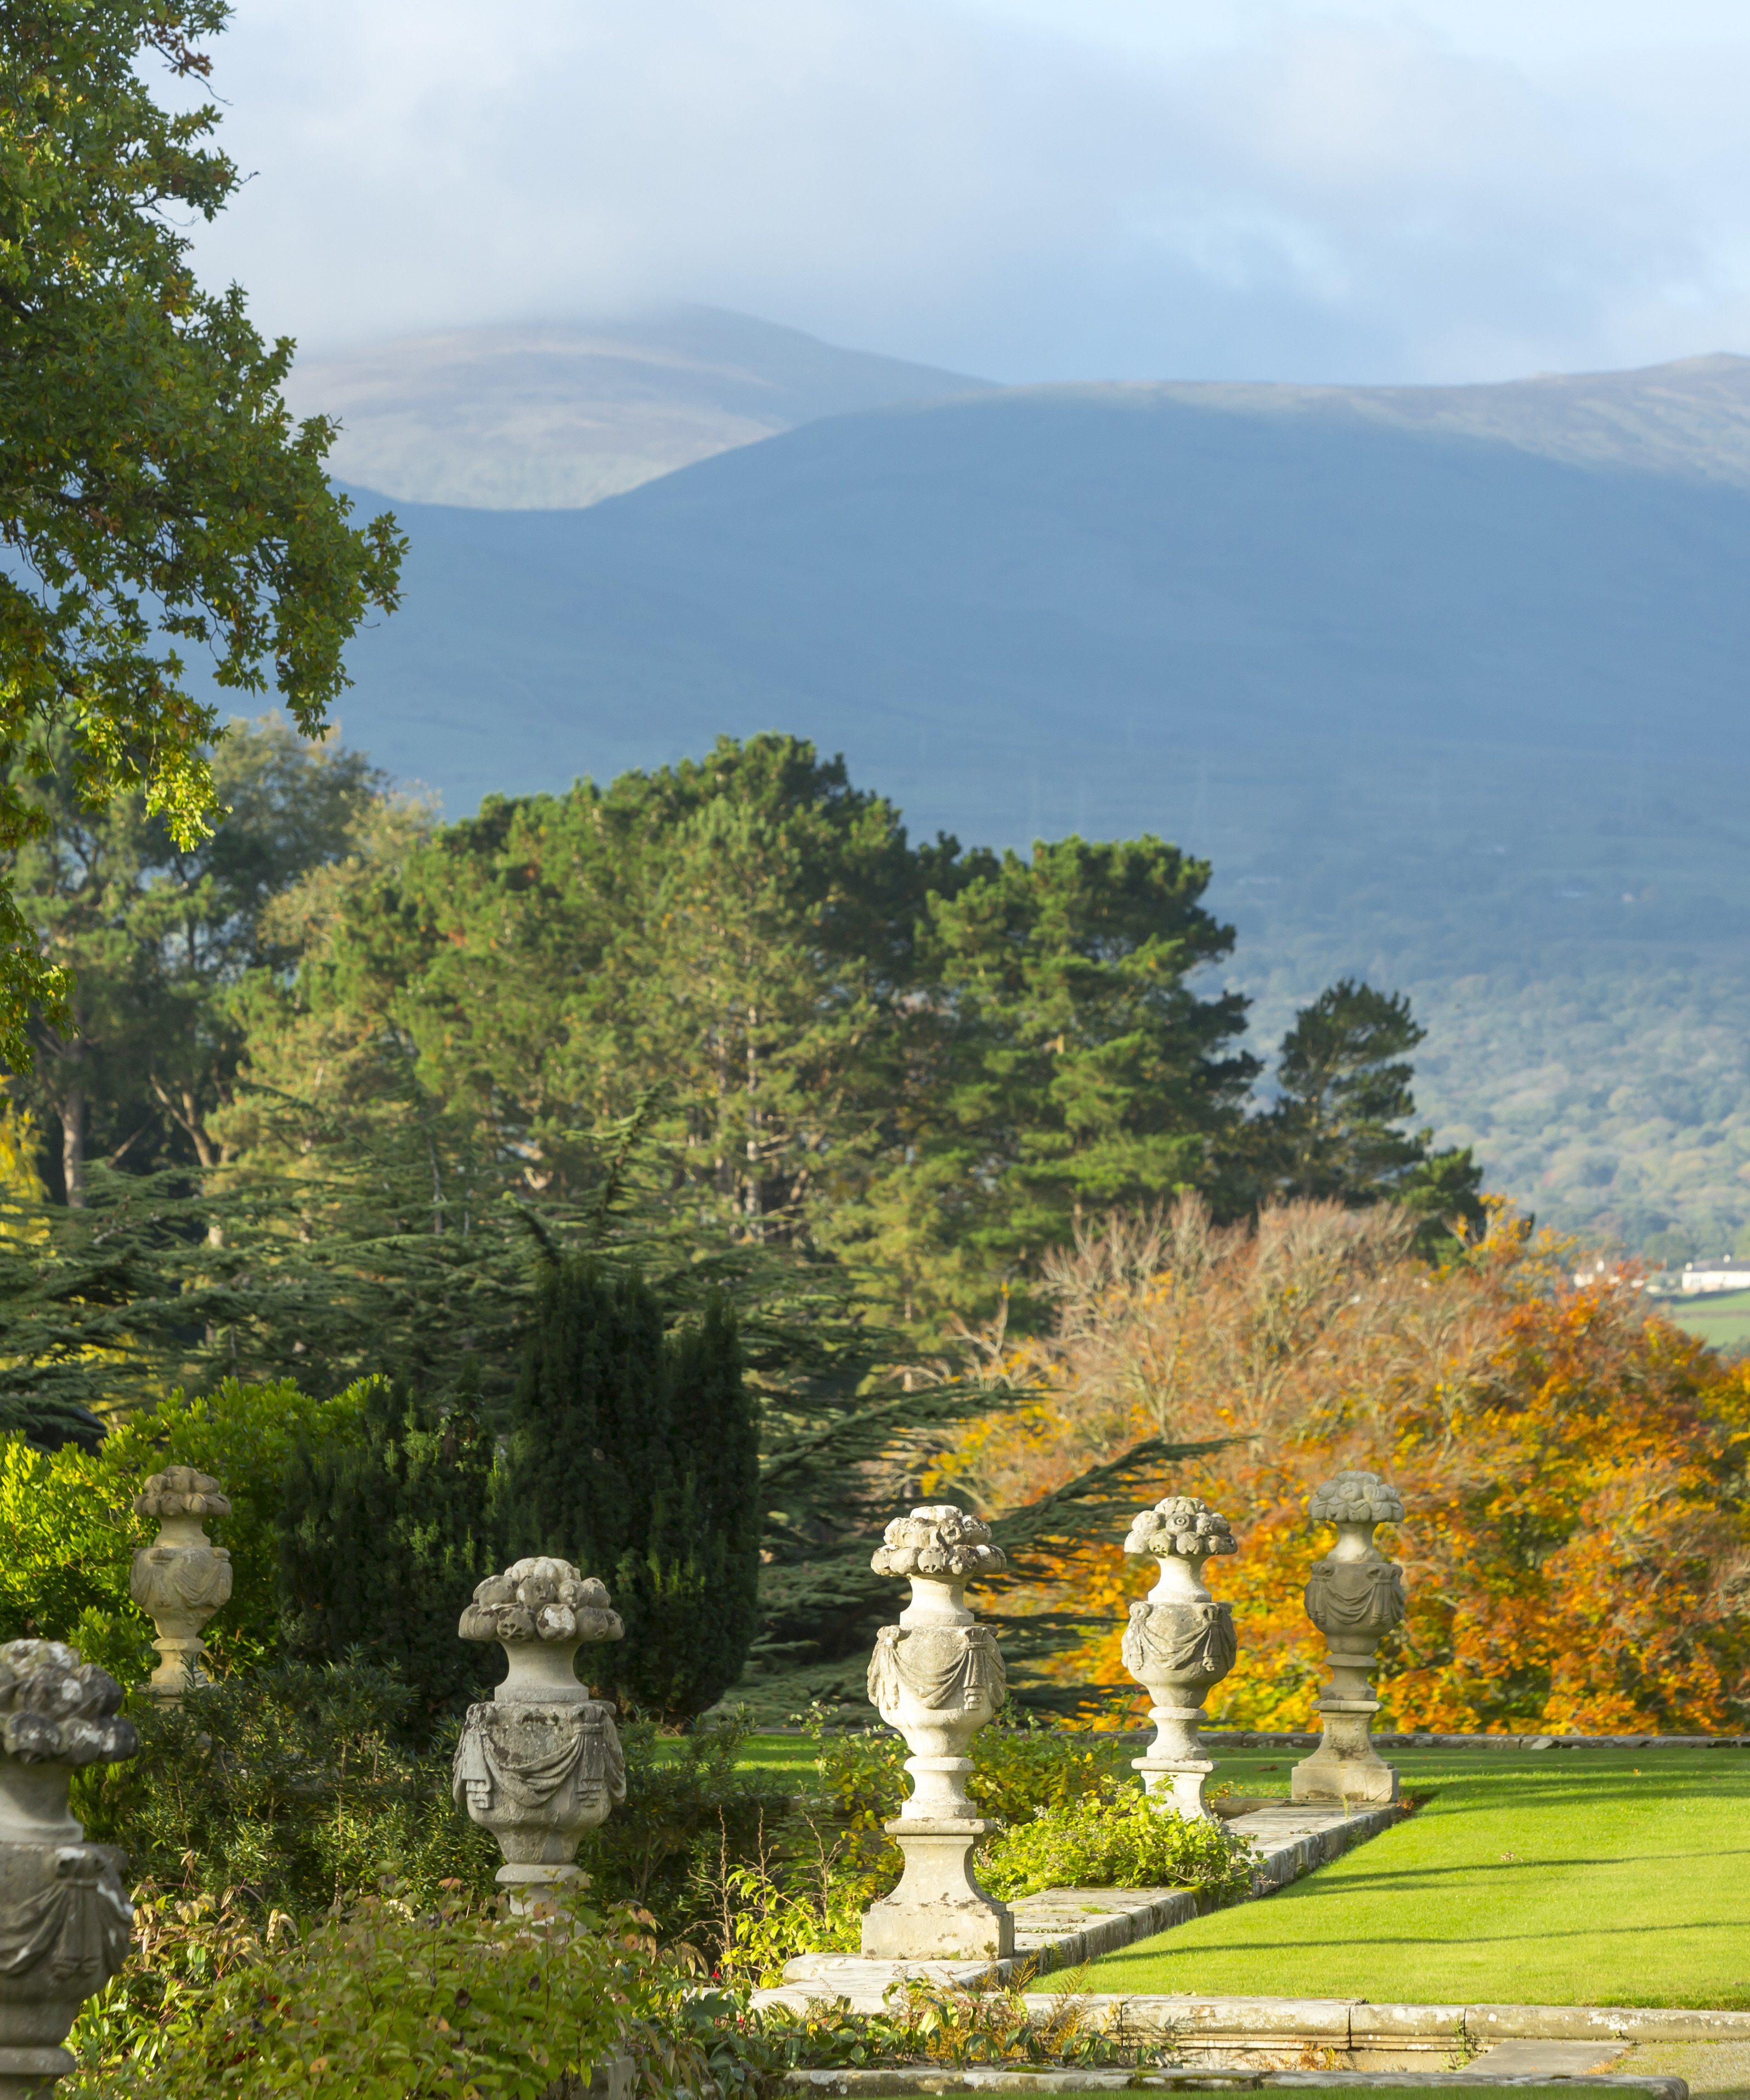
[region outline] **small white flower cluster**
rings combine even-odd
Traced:
[[[161,1521],[167,1518],[187,1515],[202,1519],[229,1516],[232,1509],[228,1499],[221,1491],[218,1480],[187,1466],[176,1465],[148,1478],[131,1506],[136,1515]]]
[[[505,1573],[481,1582],[474,1591],[474,1602],[463,1612],[459,1628],[460,1637],[473,1640],[575,1642],[621,1639],[624,1626],[611,1607],[608,1590],[598,1578],[581,1577],[575,1566],[562,1560],[541,1556],[521,1560]]]
[[[891,1520],[884,1530],[883,1545],[874,1552],[871,1565],[875,1573],[887,1575],[955,1580],[1002,1570],[1007,1565],[1006,1554],[990,1543],[990,1528],[952,1505],[916,1507],[908,1517]]]
[[[1404,1517],[1404,1504],[1398,1492],[1370,1471],[1347,1469],[1320,1487],[1310,1499],[1309,1513],[1313,1520],[1335,1523],[1400,1523]]]
[[[1127,1555],[1151,1554],[1164,1559],[1176,1555],[1197,1558],[1237,1551],[1229,1521],[1199,1498],[1166,1498],[1153,1508],[1141,1511],[1134,1519],[1123,1549]]]
[[[0,1748],[23,1764],[60,1762],[77,1766],[122,1760],[137,1753],[139,1740],[132,1723],[116,1717],[124,1695],[120,1683],[96,1665],[83,1663],[76,1650],[57,1642],[21,1639],[0,1646]]]

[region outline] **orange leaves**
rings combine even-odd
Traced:
[[[978,1427],[944,1467],[992,1508],[1011,1506],[1149,1432],[1192,1440],[1240,1428],[1252,1440],[1194,1463],[1151,1490],[1201,1494],[1232,1520],[1242,1549],[1216,1578],[1241,1627],[1240,1662],[1211,1705],[1232,1725],[1305,1726],[1311,1720],[1323,1647],[1301,1604],[1307,1570],[1332,1541],[1303,1514],[1313,1489],[1349,1464],[1384,1472],[1404,1496],[1406,1522],[1379,1542],[1405,1566],[1410,1611],[1381,1650],[1382,1723],[1440,1730],[1713,1732],[1750,1719],[1750,1366],[1728,1366],[1617,1283],[1571,1287],[1556,1242],[1532,1239],[1498,1208],[1488,1240],[1437,1274],[1413,1259],[1391,1216],[1303,1203],[1265,1213],[1254,1233],[1223,1232],[1190,1200],[1167,1217],[1087,1241],[1060,1266],[1058,1335],[1029,1348],[1026,1370],[1054,1388],[1050,1405]],[[1066,1676],[1130,1690],[1117,1656],[1123,1617],[1145,1582],[1112,1543],[1048,1569],[1041,1601],[1092,1610],[1105,1627],[1065,1665]],[[1129,1511],[1112,1512],[1114,1542]]]

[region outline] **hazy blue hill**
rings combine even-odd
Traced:
[[[915,828],[1016,844],[1037,834],[1164,832],[1215,860],[1218,901],[1242,928],[1235,978],[1259,991],[1265,1028],[1340,968],[1409,985],[1432,1022],[1424,1103],[1544,1212],[1642,1239],[1675,1221],[1709,1246],[1750,1220],[1750,476],[1739,457],[1749,363],[1717,359],[1654,373],[1415,396],[1325,390],[1104,388],[1016,390],[822,421],[707,460],[585,510],[496,512],[402,506],[415,546],[407,611],[357,649],[347,730],[395,769],[440,786],[449,806],[701,750],[717,732],[785,727],[846,753],[856,778],[894,795]]]

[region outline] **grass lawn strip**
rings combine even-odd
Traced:
[[[1098,1961],[1087,1974],[1087,1988],[1102,1992],[1366,1999],[1382,2004],[1602,2005],[1750,2009],[1750,1758],[1711,1750],[1434,1751],[1394,1752],[1406,1793],[1428,1797],[1415,1815],[1264,1901],[1219,1911]],[[1217,1776],[1249,1795],[1287,1790],[1288,1756],[1273,1750],[1223,1754]]]

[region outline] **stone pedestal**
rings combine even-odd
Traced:
[[[214,1478],[187,1467],[177,1466],[148,1478],[131,1506],[137,1515],[159,1521],[156,1538],[133,1553],[129,1589],[134,1602],[152,1619],[158,1637],[153,1643],[161,1660],[149,1683],[154,1695],[174,1701],[189,1688],[207,1682],[199,1663],[205,1651],[201,1630],[231,1595],[232,1574],[228,1551],[208,1540],[203,1523],[229,1515],[231,1507]]]
[[[951,1505],[922,1507],[890,1524],[871,1563],[877,1573],[910,1577],[912,1598],[897,1625],[880,1629],[868,1674],[868,1696],[886,1723],[906,1737],[913,1789],[898,1818],[884,1827],[905,1854],[905,1870],[899,1886],[865,1914],[862,1950],[866,1957],[899,1960],[1005,1958],[1013,1949],[1013,1920],[1008,1908],[977,1886],[971,1857],[978,1841],[1001,1826],[980,1816],[965,1788],[973,1765],[966,1751],[973,1736],[1001,1707],[1006,1698],[1006,1665],[991,1630],[977,1626],[963,1599],[968,1581],[1005,1567],[1006,1557],[990,1543],[990,1529]]]
[[[1309,1507],[1313,1520],[1334,1524],[1338,1535],[1336,1547],[1311,1569],[1304,1598],[1308,1616],[1327,1639],[1330,1680],[1318,1705],[1323,1733],[1318,1749],[1292,1769],[1292,1798],[1298,1802],[1338,1801],[1383,1804],[1399,1799],[1397,1771],[1380,1758],[1370,1740],[1371,1721],[1380,1704],[1372,1695],[1371,1680],[1378,1641],[1404,1616],[1405,1599],[1400,1567],[1386,1559],[1373,1540],[1377,1524],[1402,1522],[1403,1504],[1396,1492],[1370,1472],[1351,1471],[1340,1474],[1316,1493]]]
[[[1135,1517],[1123,1547],[1126,1554],[1153,1555],[1160,1560],[1159,1577],[1148,1599],[1133,1603],[1122,1652],[1126,1668],[1149,1691],[1156,1737],[1144,1758],[1133,1761],[1153,1807],[1192,1819],[1210,1817],[1202,1798],[1203,1784],[1215,1767],[1197,1733],[1208,1692],[1232,1670],[1237,1648],[1230,1605],[1214,1600],[1201,1577],[1208,1559],[1237,1550],[1228,1521],[1197,1498],[1169,1498]]]
[[[599,1580],[582,1577],[571,1564],[544,1557],[525,1560],[478,1586],[458,1628],[462,1639],[501,1642],[509,1659],[509,1672],[490,1702],[470,1706],[452,1768],[453,1798],[497,1838],[505,1862],[496,1879],[509,1890],[514,1912],[557,1906],[582,1877],[574,1861],[582,1833],[604,1821],[613,1803],[625,1799],[624,1762],[611,1704],[593,1700],[574,1670],[575,1652],[585,1641],[621,1639],[624,1629]]]
[[[1009,1908],[980,1888],[972,1869],[972,1854],[979,1841],[1003,1827],[997,1821],[969,1816],[943,1819],[901,1818],[884,1826],[904,1852],[906,1864],[901,1882],[891,1895],[872,1904],[863,1921],[861,1951],[865,1957],[901,1960],[1006,1958],[1014,1952],[1014,1921]]]
[[[134,1727],[117,1716],[123,1692],[114,1680],[61,1643],[20,1639],[0,1647],[0,2100],[44,2094],[75,2062],[61,2045],[84,2000],[97,1993],[121,1967],[129,1947],[132,1912],[119,1876],[122,1856],[111,1847],[85,1844],[83,1830],[68,1809],[68,1781],[73,1767],[131,1758],[139,1747]]]

